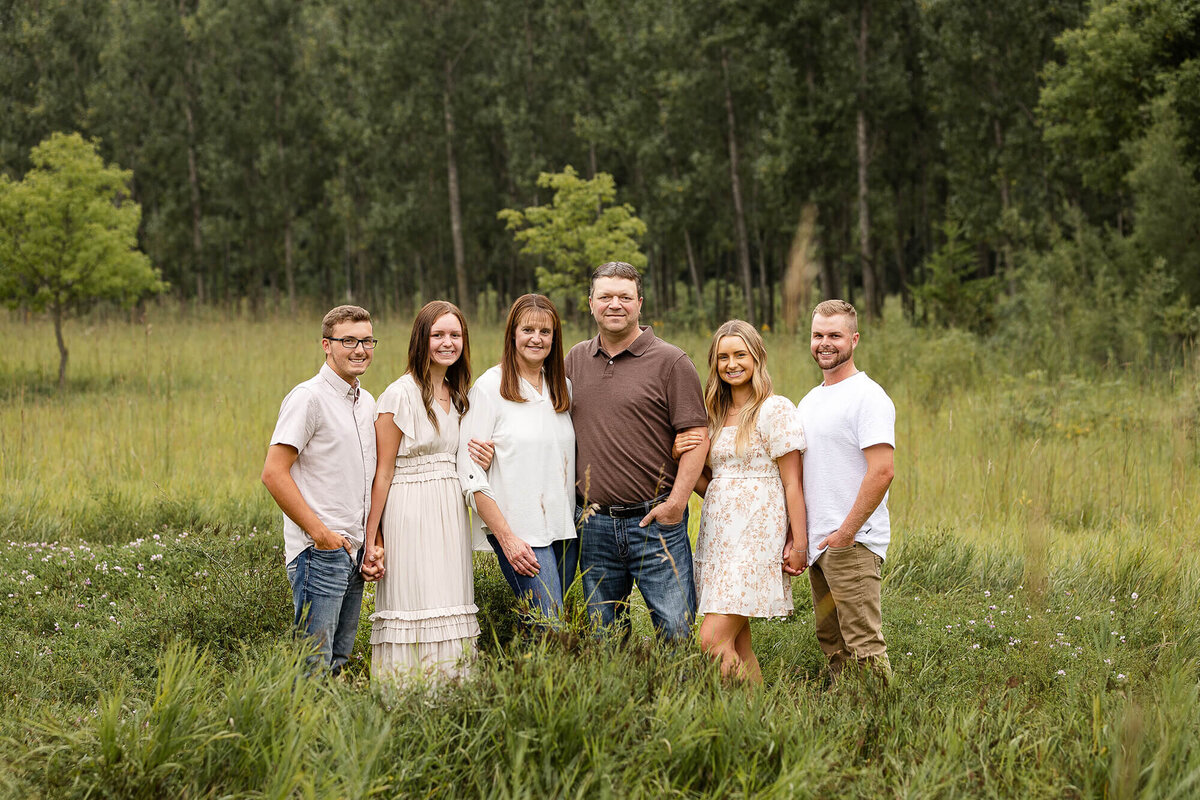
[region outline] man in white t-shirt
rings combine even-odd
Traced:
[[[811,330],[811,353],[824,375],[823,383],[813,389],[797,404],[808,447],[803,456],[803,486],[806,505],[810,579],[818,640],[836,678],[847,661],[869,666],[886,680],[892,675],[882,632],[880,602],[881,568],[890,539],[890,523],[886,501],[893,474],[895,407],[882,388],[854,366],[853,355],[859,340],[856,310],[843,300],[827,300],[814,308]]]
[[[293,593],[295,625],[311,637],[316,651],[307,659],[310,672],[326,669],[338,674],[351,654],[359,621],[364,580],[377,580],[383,574],[383,549],[374,548],[371,563],[363,565],[363,540],[376,464],[375,401],[358,381],[371,362],[375,345],[369,313],[358,306],[342,305],[325,314],[322,326],[322,345],[326,358],[318,374],[293,388],[282,403],[261,478],[284,514],[285,561]]]

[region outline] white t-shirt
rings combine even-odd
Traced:
[[[472,512],[472,527],[477,534],[486,530],[475,504],[475,493],[480,492],[494,500],[514,534],[532,547],[545,547],[555,541],[576,538],[574,523],[575,435],[569,411],[555,412],[545,379],[540,393],[525,379],[518,379],[524,403],[503,399],[500,394],[501,371],[496,365],[479,377],[470,391],[468,412],[462,417],[457,460],[459,479]],[[467,444],[471,438],[495,441],[495,452],[491,466],[486,473],[471,460]]]
[[[289,471],[305,501],[320,520],[333,531],[346,537],[355,549],[362,546],[377,458],[374,426],[375,402],[370,393],[341,379],[328,364],[323,364],[317,376],[296,386],[283,400],[270,444],[291,445],[299,455]],[[284,514],[285,563],[289,563],[301,552],[313,544],[312,538]]]
[[[864,448],[880,444],[895,446],[895,407],[883,389],[862,371],[831,386],[820,385],[811,390],[797,405],[808,447],[803,456],[803,487],[806,506],[810,564],[825,551],[817,552],[817,543],[836,530],[844,522],[854,503],[867,470]],[[890,539],[890,524],[886,493],[882,501],[855,536],[855,540],[884,559]]]

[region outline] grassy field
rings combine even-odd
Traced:
[[[146,325],[99,321],[68,326],[70,392],[55,394],[56,352],[15,343],[53,340],[43,321],[0,317],[0,332],[10,344],[0,358],[0,634],[10,645],[0,651],[0,794],[13,797],[724,796],[813,797],[1190,797],[1200,795],[1200,399],[1194,366],[1156,372],[1136,367],[1067,375],[1031,356],[1001,354],[964,335],[915,330],[896,317],[865,332],[857,362],[889,390],[898,408],[897,476],[891,498],[895,539],[885,567],[884,622],[897,680],[888,689],[854,681],[828,687],[813,634],[807,582],[796,583],[797,615],[754,625],[766,682],[761,690],[725,686],[695,651],[663,652],[647,642],[644,616],[633,646],[618,647],[575,634],[536,644],[515,639],[507,588],[486,556],[476,564],[486,642],[474,677],[460,686],[383,696],[369,685],[366,660],[356,658],[344,679],[329,684],[297,680],[297,650],[287,634],[290,598],[282,564],[279,516],[257,479],[280,399],[321,363],[315,322],[197,317],[152,310]],[[772,334],[766,339],[777,390],[796,400],[820,379],[803,338]],[[377,394],[403,370],[407,320],[377,320],[381,344],[364,384]],[[495,361],[501,344],[495,331],[474,331],[476,374]],[[700,334],[668,333],[701,363],[708,343]],[[368,653],[364,625],[357,652]]]

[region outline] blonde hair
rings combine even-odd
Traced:
[[[842,315],[847,316],[849,330],[852,334],[858,332],[857,313],[853,305],[846,301],[838,299],[831,299],[819,303],[812,312],[813,319],[817,316],[830,317]]]
[[[717,366],[717,349],[722,338],[733,336],[741,338],[750,354],[754,364],[754,370],[751,380],[751,398],[743,407],[739,414],[735,439],[735,451],[739,456],[745,453],[761,407],[773,393],[773,383],[767,370],[765,345],[761,336],[753,326],[743,320],[735,319],[723,323],[713,334],[708,357],[709,371],[706,384],[704,402],[707,413],[710,441],[714,442],[732,405],[732,391],[730,386],[719,378]]]

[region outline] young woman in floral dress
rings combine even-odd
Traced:
[[[705,396],[710,438],[709,466],[696,489],[704,496],[695,560],[698,612],[704,616],[700,629],[701,648],[721,665],[722,674],[758,683],[762,672],[751,646],[750,618],[787,616],[794,610],[789,576],[783,572],[781,561],[786,561],[793,570],[802,571],[807,563],[805,513],[801,480],[801,456],[806,444],[794,405],[785,397],[773,394],[762,337],[751,325],[738,319],[721,324],[711,340]],[[689,450],[690,441],[681,434],[676,450]]]

